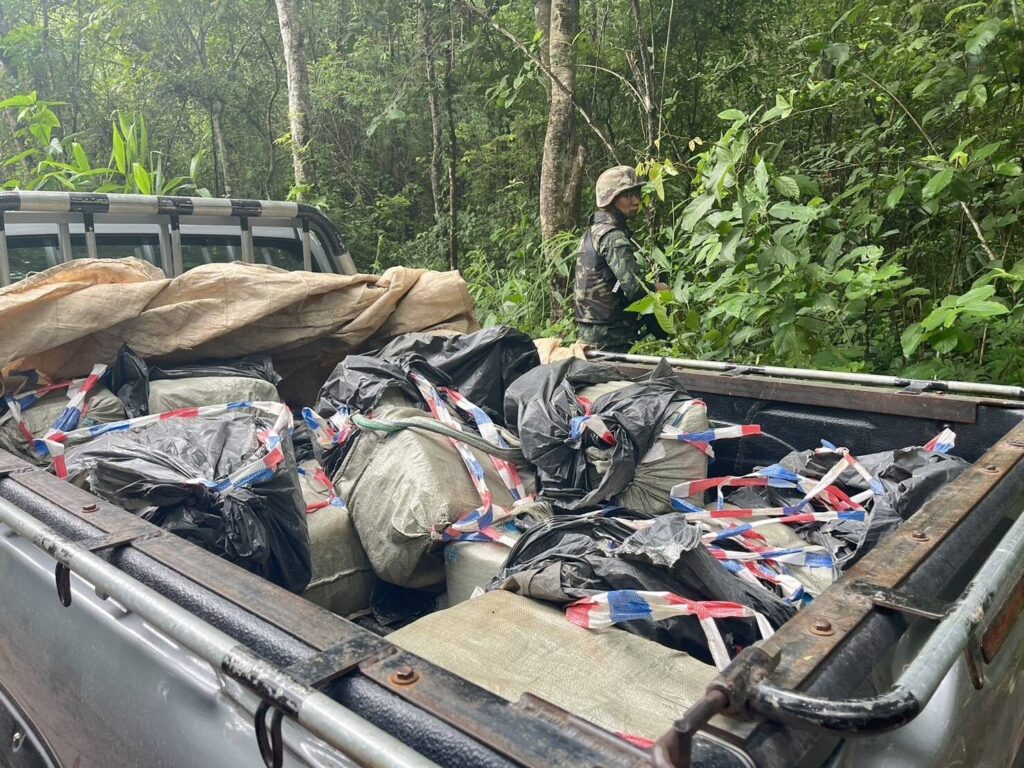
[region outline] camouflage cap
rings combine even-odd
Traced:
[[[600,208],[604,208],[610,205],[617,195],[628,190],[643,186],[644,182],[639,179],[634,168],[626,165],[620,165],[608,169],[601,173],[595,185],[596,205]]]

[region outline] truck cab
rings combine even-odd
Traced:
[[[202,264],[238,261],[265,264],[286,269],[355,275],[356,267],[336,228],[318,208],[295,202],[66,192],[0,192],[0,287],[75,258],[138,258],[160,268],[170,278]]]

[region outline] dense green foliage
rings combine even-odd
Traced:
[[[636,310],[655,314],[673,340],[642,342],[640,349],[697,357],[1020,383],[1024,375],[1024,262],[1019,233],[1024,191],[1020,154],[1024,132],[1024,39],[1017,0],[966,2],[753,3],[748,0],[580,0],[576,102],[615,146],[618,160],[635,164],[646,174],[648,207],[636,229],[652,276],[663,276],[673,289],[637,303]],[[305,1],[301,4],[310,72],[313,138],[306,150],[317,172],[314,189],[292,190],[285,73],[274,5],[263,0],[158,3],[150,0],[6,0],[0,8],[0,95],[5,97],[0,146],[8,186],[179,192],[278,198],[297,193],[329,210],[361,267],[374,270],[397,263],[442,268],[448,263],[446,209],[451,192],[446,174],[435,205],[431,181],[432,122],[426,95],[444,88],[443,67],[448,66],[456,143],[460,264],[486,322],[510,322],[533,334],[573,334],[567,303],[576,231],[542,248],[537,220],[538,186],[550,83],[536,60],[542,57],[532,3],[488,4],[492,25],[462,0]],[[573,130],[586,158],[576,221],[583,224],[591,202],[589,183],[614,160],[581,114]],[[438,65],[435,81],[427,79],[427,57]]]

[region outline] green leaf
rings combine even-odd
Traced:
[[[968,54],[977,55],[993,40],[999,31],[1001,26],[1001,19],[997,18],[990,18],[980,24],[973,29],[969,35],[965,44],[965,50]]]
[[[126,150],[125,143],[116,123],[112,125],[113,148],[113,157],[117,171],[122,175],[126,175]]]
[[[716,200],[713,194],[705,194],[695,199],[689,203],[684,211],[679,225],[687,232],[692,231],[699,221],[710,209]]]
[[[33,105],[37,102],[37,93],[34,91],[28,94],[20,94],[6,99],[0,102],[0,109],[16,108],[25,107]]]
[[[987,3],[979,1],[977,2],[971,2],[960,5],[949,11],[944,18],[943,25],[948,24],[953,17],[967,10],[977,8],[985,8]]]
[[[717,114],[718,118],[723,120],[730,121],[743,120],[747,118],[747,115],[743,112],[737,109],[729,109]]]
[[[144,167],[139,163],[135,162],[132,167],[134,179],[140,193],[148,195],[152,193],[152,185],[150,175]]]
[[[976,302],[986,300],[993,296],[996,290],[993,285],[983,285],[972,289],[966,293],[955,298],[955,305],[959,307],[965,307]]]
[[[642,314],[650,314],[657,299],[653,294],[641,298],[627,306],[626,311]]]
[[[798,199],[800,195],[800,188],[796,179],[790,176],[778,176],[773,181],[776,188],[782,195],[791,199]]]
[[[824,50],[825,57],[836,66],[840,66],[850,58],[850,46],[845,43],[834,43],[827,46]]]
[[[928,182],[922,191],[922,198],[925,200],[933,199],[949,185],[953,178],[954,173],[952,169],[947,168],[935,174]]]
[[[30,148],[20,152],[4,161],[3,160],[2,167],[4,167],[15,164],[34,155],[40,151],[35,148]]]
[[[907,327],[901,336],[901,344],[903,353],[906,358],[909,358],[917,348],[926,334],[920,323],[915,323]]]
[[[1018,163],[1009,161],[1001,161],[995,165],[994,172],[998,175],[1008,176],[1013,177],[1020,176],[1022,172],[1021,167]]]
[[[82,172],[90,170],[91,167],[87,156],[82,146],[77,142],[72,142],[72,148],[73,154],[76,162],[77,170]]]
[[[891,189],[887,196],[885,204],[888,209],[893,209],[898,205],[905,192],[905,184],[899,183]]]
[[[788,203],[778,203],[769,208],[768,214],[775,218],[807,222],[813,221],[817,216],[817,211],[807,206]]]
[[[964,308],[967,313],[974,317],[991,317],[1009,313],[1009,309],[1001,303],[993,301],[983,301],[969,305]]]
[[[956,348],[958,340],[958,334],[955,329],[949,328],[943,330],[932,339],[930,341],[931,346],[940,354],[946,354],[952,351]]]

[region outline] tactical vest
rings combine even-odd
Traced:
[[[624,308],[622,291],[615,291],[617,280],[599,247],[602,238],[614,230],[625,230],[624,225],[612,214],[599,209],[591,218],[591,225],[582,238],[575,266],[574,295],[575,321],[593,324],[611,324],[621,321]]]

